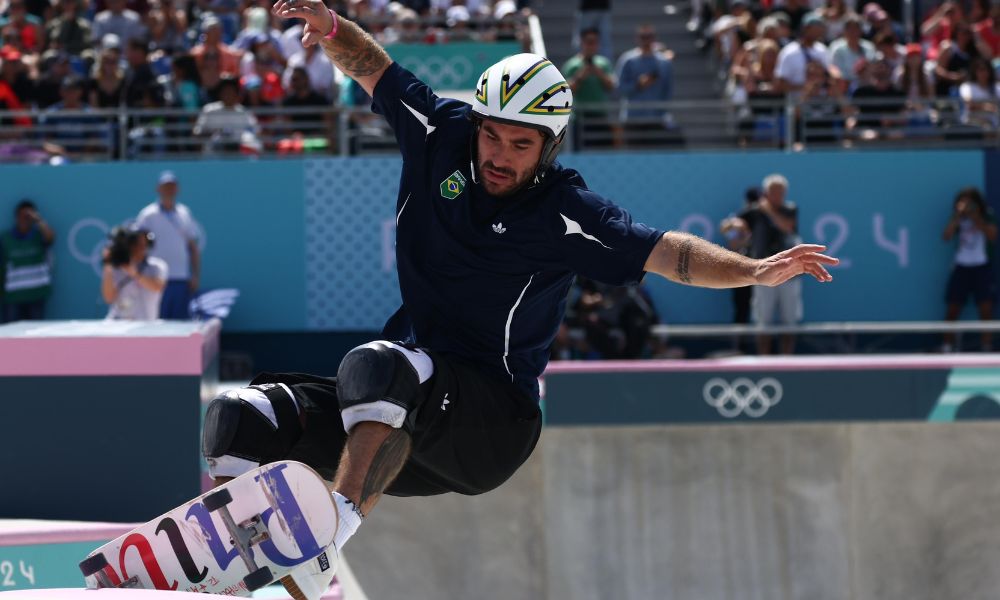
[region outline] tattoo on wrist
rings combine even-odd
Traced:
[[[343,19],[341,23],[343,28],[335,38],[324,38],[321,42],[323,49],[335,64],[349,76],[356,77],[361,77],[373,74],[391,62],[387,53],[371,36],[349,21]]]
[[[689,270],[690,262],[690,257],[693,245],[693,241],[689,239],[682,241],[679,250],[676,271],[678,277],[681,282],[690,284],[692,281]]]
[[[364,479],[359,503],[359,507],[364,506],[368,500],[381,494],[395,478],[402,467],[409,454],[411,445],[411,439],[408,433],[400,429],[394,429],[386,438],[377,451],[369,467]]]

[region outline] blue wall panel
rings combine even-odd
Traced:
[[[100,251],[109,227],[136,216],[140,209],[155,199],[156,180],[161,169],[170,168],[178,174],[180,188],[179,201],[188,205],[205,232],[202,285],[209,288],[234,287],[242,294],[226,324],[228,329],[265,331],[305,329],[305,246],[303,238],[304,206],[302,163],[275,161],[246,162],[206,161],[178,163],[118,163],[62,166],[0,166],[0,226],[11,224],[13,208],[21,198],[32,198],[57,232],[55,289],[47,315],[53,318],[101,318],[108,312],[99,294]]]
[[[960,187],[984,184],[983,163],[980,151],[950,152],[843,152],[791,154],[771,153],[722,153],[578,155],[564,157],[563,162],[580,170],[591,187],[629,208],[637,219],[665,228],[681,228],[721,243],[717,224],[730,213],[738,212],[746,187],[759,186],[766,174],[783,173],[790,181],[789,199],[800,205],[799,229],[804,240],[828,244],[832,252],[846,261],[844,266],[835,270],[833,284],[807,283],[803,286],[806,321],[940,319],[943,315],[943,296],[953,248],[939,239],[950,213],[953,196]],[[729,294],[683,287],[648,278],[662,318],[673,323],[728,322],[731,317]]]
[[[106,313],[99,296],[97,269],[89,261],[96,256],[107,226],[132,217],[153,198],[156,177],[161,168],[174,168],[181,180],[181,200],[190,206],[206,233],[203,286],[240,288],[242,295],[225,327],[230,331],[377,330],[399,303],[393,245],[400,162],[398,157],[243,162],[131,163],[53,167],[0,167],[0,226],[6,226],[13,205],[23,196],[35,199],[58,233],[56,291],[48,313],[54,318],[93,318]],[[741,208],[743,191],[775,171],[790,179],[789,197],[800,206],[800,233],[805,240],[826,243],[845,261],[831,285],[805,283],[805,317],[807,321],[938,319],[953,248],[939,240],[956,189],[968,185],[985,186],[987,165],[996,165],[997,157],[977,151],[915,152],[746,153],[623,153],[564,155],[562,162],[581,171],[591,188],[629,208],[637,219],[666,229],[682,228],[719,242],[718,221]],[[663,319],[676,323],[728,322],[731,313],[729,293],[681,287],[650,277],[649,282]]]

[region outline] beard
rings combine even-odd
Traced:
[[[510,169],[498,167],[488,160],[479,163],[477,167],[478,169],[480,182],[484,189],[491,195],[497,197],[502,197],[509,196],[522,189],[528,181],[532,175],[531,171],[519,174]],[[487,168],[509,178],[502,183],[493,182],[488,180],[485,174]]]

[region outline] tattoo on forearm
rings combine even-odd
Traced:
[[[693,245],[693,241],[689,239],[682,241],[679,250],[676,271],[678,277],[681,282],[689,284],[692,282],[689,270],[690,262],[690,257]]]
[[[376,452],[363,481],[359,506],[364,506],[368,500],[381,494],[385,489],[397,476],[409,454],[411,445],[411,439],[408,433],[400,429],[393,429]]]
[[[324,39],[320,42],[325,52],[335,65],[351,77],[361,77],[373,74],[390,63],[391,59],[384,49],[367,33],[351,21],[338,17],[340,29],[334,39]]]

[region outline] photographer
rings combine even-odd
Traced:
[[[153,320],[159,317],[161,297],[167,281],[168,267],[162,259],[149,256],[148,252],[153,242],[153,235],[145,229],[120,227],[112,230],[110,246],[105,249],[101,288],[103,299],[111,306],[107,318],[112,319],[143,320]]]
[[[971,295],[976,304],[981,321],[991,320],[996,287],[991,258],[993,244],[997,241],[998,229],[992,214],[979,190],[973,186],[960,190],[954,201],[952,215],[942,234],[943,241],[949,242],[957,236],[958,242],[954,255],[953,268],[947,284],[946,299],[947,306],[945,319],[949,321],[957,320]],[[943,350],[947,352],[954,348],[954,334],[945,334]],[[987,332],[982,333],[982,350],[989,351],[991,347],[991,335]]]

